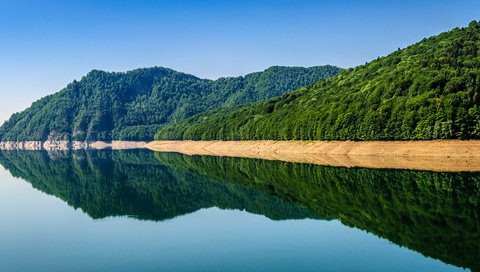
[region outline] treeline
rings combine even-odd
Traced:
[[[330,66],[308,68],[294,67],[272,67],[262,72],[254,73],[241,77],[223,78],[213,81],[159,67],[135,70],[123,73],[109,73],[95,70],[89,73],[79,81],[75,81],[59,92],[41,99],[24,111],[13,115],[0,129],[0,140],[24,141],[33,140],[75,140],[80,141],[109,140],[152,140],[155,133],[165,124],[178,121],[203,112],[220,107],[227,108],[268,99],[313,83],[323,78],[334,76],[340,72],[341,68]]]
[[[234,111],[221,109],[196,116],[181,122],[163,127],[156,135],[156,139],[233,140],[250,140],[263,139],[286,140],[294,139],[303,140],[396,140],[419,139],[480,139],[480,23],[473,21],[467,28],[456,28],[448,32],[429,38],[409,47],[355,68],[346,70],[334,78],[322,80],[312,85],[271,100],[240,108]]]

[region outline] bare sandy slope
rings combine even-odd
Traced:
[[[177,152],[189,155],[205,155],[254,158],[334,166],[380,168],[411,169],[437,171],[480,171],[480,141],[440,140],[436,141],[372,141],[364,142],[342,141],[155,141],[144,146],[157,152]]]

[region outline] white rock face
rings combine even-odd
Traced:
[[[45,141],[43,144],[43,149],[48,150],[67,150],[69,149],[70,143],[67,141]]]
[[[73,141],[71,147],[71,149],[76,150],[88,149],[90,148],[90,144],[87,142]]]
[[[0,150],[41,150],[42,148],[42,142],[38,141],[21,141],[17,142],[13,141],[7,141],[3,142],[0,142]]]
[[[0,141],[0,150],[35,150],[58,151],[72,150],[93,149],[111,149],[118,150],[135,149],[139,149],[146,148],[147,142],[119,141],[114,141],[110,143],[98,141],[96,142],[67,141],[47,140],[43,142],[39,141]]]
[[[0,143],[0,150],[45,150],[49,151],[62,150],[69,150],[73,144],[68,141],[47,141],[43,142],[39,141],[5,141]]]

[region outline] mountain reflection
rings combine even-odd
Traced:
[[[186,155],[143,151],[79,151],[63,153],[49,153],[37,151],[1,151],[0,163],[15,176],[25,180],[38,190],[56,196],[75,208],[79,208],[93,218],[102,218],[110,216],[131,216],[139,219],[159,221],[194,212],[202,208],[217,207],[224,209],[238,209],[266,216],[274,220],[312,218],[317,219],[337,219],[346,225],[367,231],[401,245],[451,264],[480,271],[480,173],[441,173],[418,171],[365,169],[361,168],[340,168],[260,160]]]

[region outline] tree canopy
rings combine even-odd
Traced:
[[[250,140],[263,139],[286,140],[376,140],[441,139],[480,139],[480,23],[474,21],[467,27],[454,29],[448,32],[423,40],[418,43],[361,66],[345,70],[335,77],[321,80],[314,84],[269,100],[231,110],[218,109],[210,112],[198,115],[181,122],[163,127],[156,135],[156,139],[231,140]]]
[[[13,115],[0,129],[0,140],[23,141],[68,140],[86,141],[103,140],[152,140],[156,131],[165,124],[178,121],[202,112],[216,108],[228,108],[268,99],[313,83],[323,78],[333,76],[339,73],[341,69],[337,67],[327,66],[305,68],[297,67],[276,67],[239,77],[221,78],[217,80],[200,79],[194,76],[159,67],[139,69],[123,73],[111,73],[95,70],[90,72],[79,81],[75,81],[59,92],[41,99],[24,111]]]

